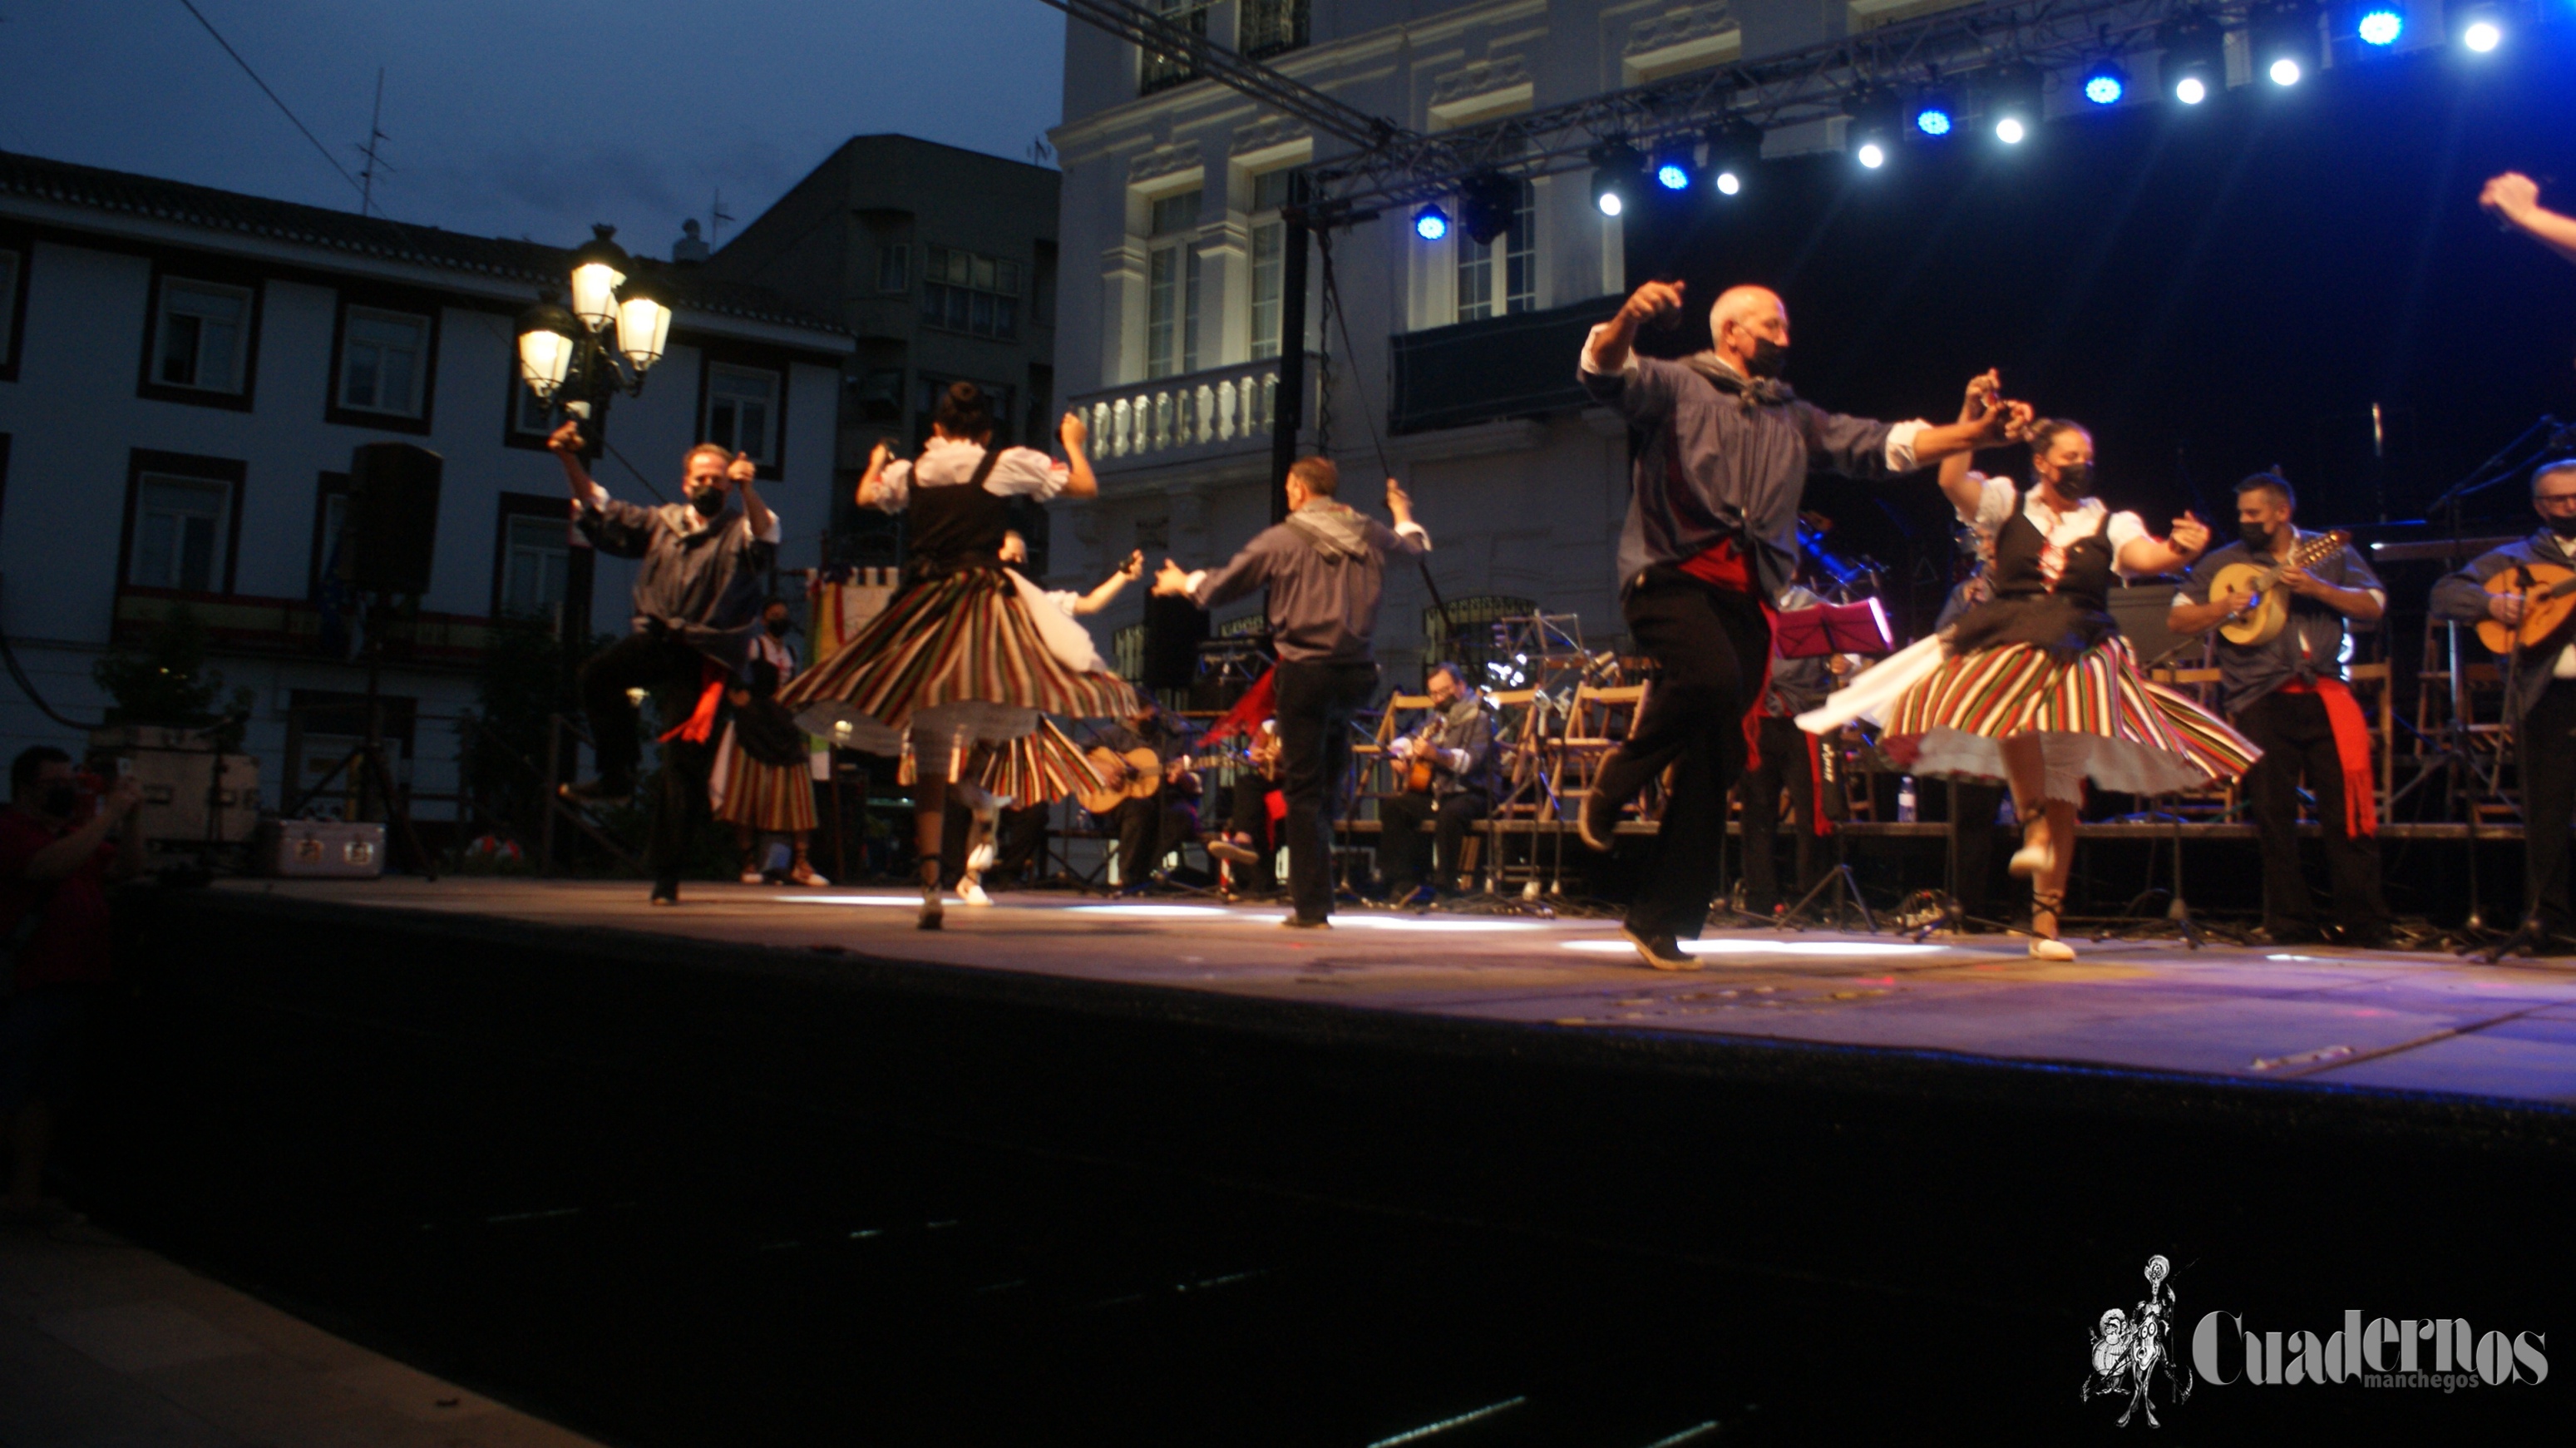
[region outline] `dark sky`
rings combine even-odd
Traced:
[[[640,251],[663,252],[686,216],[705,219],[719,187],[728,213],[745,223],[851,134],[897,131],[1017,159],[1060,117],[1063,14],[1034,0],[621,0],[369,0],[194,0],[200,9],[350,172],[358,171],[378,67],[385,69],[383,211],[404,221],[568,244],[604,220]],[[350,210],[358,196],[177,0],[0,0],[0,53],[9,56],[10,83],[0,89],[0,148]]]

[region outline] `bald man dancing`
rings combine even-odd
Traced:
[[[1654,659],[1660,672],[1626,741],[1606,760],[1578,818],[1585,844],[1606,852],[1621,809],[1668,766],[1678,766],[1652,859],[1623,927],[1647,964],[1667,971],[1699,968],[1678,941],[1698,937],[1717,889],[1716,867],[1728,793],[1746,766],[1771,643],[1766,600],[1791,581],[1797,562],[1796,518],[1804,477],[1813,470],[1871,479],[1914,471],[1954,454],[2007,443],[2011,419],[2029,415],[2019,404],[1995,406],[1978,421],[1932,427],[1919,420],[1890,424],[1831,414],[1798,399],[1780,381],[1791,335],[1783,301],[1765,289],[1738,286],[1720,295],[1710,314],[1713,349],[1676,362],[1636,358],[1631,347],[1638,326],[1683,304],[1682,284],[1654,282],[1639,288],[1611,320],[1592,329],[1581,355],[1580,380],[1593,397],[1620,410],[1630,425],[1633,489],[1618,552],[1623,613],[1636,646]]]

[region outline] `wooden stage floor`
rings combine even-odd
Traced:
[[[2074,964],[2034,962],[2010,935],[1911,941],[1831,932],[1727,931],[1697,944],[1707,969],[1673,975],[1643,968],[1609,921],[1350,911],[1327,933],[1278,930],[1279,909],[1169,901],[1129,902],[1046,892],[1002,895],[989,910],[951,905],[943,933],[912,928],[914,896],[882,888],[801,891],[692,884],[680,909],[648,909],[640,884],[453,878],[364,882],[236,881],[215,888],[338,905],[471,916],[595,932],[642,932],[788,951],[811,963],[818,949],[881,962],[950,967],[1573,1031],[1653,1034],[1669,1043],[1787,1043],[1933,1053],[1968,1062],[2077,1065],[2241,1082],[2446,1096],[2542,1110],[2576,1105],[2576,961],[2536,960],[2489,966],[2435,954],[2214,946],[2194,953],[2175,942],[2085,944]]]

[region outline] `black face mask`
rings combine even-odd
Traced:
[[[2056,469],[2056,487],[2061,494],[2070,498],[2084,498],[2091,495],[2093,480],[2092,465],[2088,462],[2062,465]]]
[[[726,490],[713,488],[689,489],[688,500],[693,508],[703,517],[711,520],[722,514],[727,509],[728,495]]]
[[[1748,375],[1758,379],[1776,379],[1785,372],[1787,347],[1767,337],[1758,337],[1754,340],[1753,349],[1745,364]]]
[[[2270,525],[2266,524],[2240,521],[2240,539],[2249,550],[2266,551],[2271,547],[2272,533]]]
[[[2576,540],[2576,515],[2550,515],[2543,520],[2552,533],[2561,540]]]
[[[776,637],[784,637],[790,630],[792,621],[782,618],[767,621],[765,625],[769,634]]]
[[[40,806],[45,814],[59,818],[67,818],[73,814],[80,802],[77,787],[67,782],[54,784],[46,789],[41,797]]]

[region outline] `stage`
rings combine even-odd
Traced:
[[[2056,965],[2028,958],[2021,936],[1935,937],[1757,930],[1717,932],[1692,947],[1706,968],[1691,974],[1644,969],[1610,921],[1346,908],[1329,933],[1277,929],[1282,910],[1163,897],[1132,901],[1045,891],[1000,894],[988,910],[950,903],[943,932],[914,929],[915,894],[886,888],[807,890],[692,884],[680,909],[649,908],[636,885],[455,878],[356,883],[233,882],[216,893],[374,912],[412,912],[577,931],[598,940],[615,931],[744,947],[810,962],[824,952],[884,966],[1001,973],[1527,1028],[1646,1034],[1714,1050],[1756,1043],[1939,1054],[1962,1065],[2099,1067],[2251,1084],[2343,1087],[2576,1107],[2576,962],[2526,959],[2489,967],[2448,956],[2308,947],[2281,950],[2079,939],[2079,960]]]

